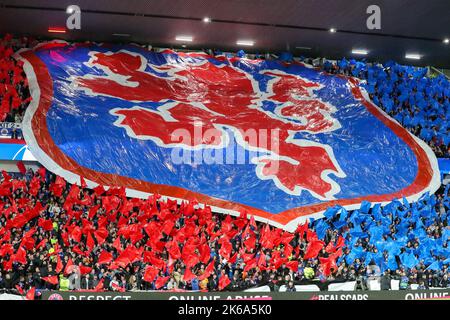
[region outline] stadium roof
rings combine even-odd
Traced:
[[[277,52],[290,50],[297,56],[325,56],[330,58],[351,57],[354,49],[368,50],[367,59],[384,61],[391,59],[405,63],[450,68],[450,45],[442,41],[450,36],[449,20],[450,4],[448,0],[423,1],[419,0],[367,0],[245,0],[147,0],[70,0],[0,0],[0,33],[8,32],[46,37],[55,37],[71,40],[115,41],[147,43],[157,46],[180,47],[185,44],[188,49],[213,48],[232,51],[243,49],[250,52]],[[82,29],[61,34],[49,34],[48,27],[64,27],[67,19],[66,7],[74,4],[79,5],[82,11]],[[377,4],[381,9],[381,30],[367,30],[367,6]],[[252,40],[255,44],[250,47],[236,45],[237,40]],[[406,60],[405,54],[418,54],[422,56],[421,60]],[[174,40],[178,36],[192,36],[192,42]],[[203,22],[205,17],[211,18],[211,22]],[[329,28],[335,28],[337,32],[331,33]]]

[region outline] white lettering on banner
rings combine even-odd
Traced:
[[[218,296],[183,296],[179,295],[181,296],[171,296],[170,295],[169,300],[218,300],[222,297]]]
[[[21,129],[21,123],[5,122],[0,122],[0,128],[13,129],[11,128]]]
[[[426,293],[428,292],[416,293],[409,293],[405,295],[405,300],[420,300],[425,299],[440,298],[447,297],[450,295],[449,292],[443,291],[445,292],[434,292]]]
[[[237,296],[229,296],[225,299],[230,300],[266,300],[271,298],[268,296],[262,296],[258,295],[252,296],[241,296],[235,295]]]
[[[178,296],[174,295],[169,297],[169,300],[220,300],[222,296],[208,296],[204,295],[192,296],[186,296],[180,295]],[[270,297],[266,295],[240,295],[232,296],[230,295],[225,298],[227,300],[265,300],[270,299]]]
[[[69,298],[69,300],[131,300],[131,296],[121,295],[114,296],[112,295],[70,295]]]
[[[317,294],[318,300],[367,300],[369,299],[369,295],[367,294],[340,294],[342,295],[336,294],[319,294],[318,296]]]

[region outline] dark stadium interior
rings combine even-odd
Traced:
[[[337,57],[349,56],[352,49],[363,47],[370,51],[368,60],[408,62],[404,58],[406,52],[423,54],[422,60],[413,64],[450,68],[450,44],[444,50],[442,40],[449,36],[448,0],[420,1],[398,0],[383,0],[376,3],[383,8],[382,29],[371,31],[366,28],[366,8],[373,3],[369,0],[329,0],[325,1],[303,0],[252,0],[248,1],[230,0],[183,0],[163,1],[155,0],[143,1],[100,0],[96,1],[83,0],[77,2],[83,13],[83,29],[60,37],[70,40],[115,41],[149,43],[155,46],[168,46],[181,47],[175,40],[175,35],[188,34],[194,36],[194,42],[187,44],[188,48],[217,48],[221,50],[237,50],[236,39],[252,39],[256,43],[248,52],[277,52],[289,50],[297,55]],[[0,33],[6,31],[22,34],[38,35],[44,38],[49,38],[48,26],[65,26],[65,16],[61,14],[72,1],[0,0]],[[212,18],[212,23],[206,24],[201,21],[205,17]],[[336,28],[338,33],[330,34],[329,28]],[[112,34],[130,34],[129,38]]]

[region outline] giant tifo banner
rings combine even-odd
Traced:
[[[79,183],[82,175],[90,186],[124,186],[129,196],[144,197],[154,193],[178,199],[195,200],[220,212],[235,213],[246,210],[260,220],[290,230],[307,217],[318,217],[330,206],[341,205],[351,209],[358,208],[363,200],[381,204],[404,196],[411,202],[426,192],[435,192],[440,182],[437,161],[431,150],[373,104],[356,80],[322,73],[302,64],[219,56],[213,57],[203,53],[152,52],[140,47],[85,43],[72,45],[62,42],[51,42],[21,53],[30,85],[33,100],[25,115],[24,136],[32,153],[44,166],[72,183]]]

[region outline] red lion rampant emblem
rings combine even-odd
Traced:
[[[264,70],[259,73],[270,78],[266,91],[262,91],[252,76],[235,66],[232,59],[223,59],[223,64],[213,64],[202,54],[179,54],[178,58],[161,65],[150,65],[146,58],[139,54],[123,50],[116,53],[90,52],[89,67],[103,70],[106,75],[89,75],[75,79],[76,85],[90,95],[102,95],[137,103],[133,108],[116,108],[109,112],[117,117],[115,125],[124,128],[131,137],[138,139],[150,139],[162,147],[204,148],[222,148],[229,140],[224,128],[230,129],[241,146],[248,150],[261,150],[268,154],[252,159],[258,178],[273,181],[277,187],[289,194],[298,195],[305,189],[315,197],[324,200],[334,199],[334,195],[340,191],[340,186],[328,175],[333,174],[338,177],[345,177],[329,146],[303,139],[294,139],[296,132],[306,132],[314,134],[332,131],[340,128],[340,122],[332,117],[335,108],[317,98],[313,92],[321,88],[320,84],[277,70]],[[269,144],[250,138],[247,132],[251,130],[267,132]],[[178,140],[173,133],[182,129],[194,138]],[[262,107],[262,101],[271,101],[277,106],[273,112],[265,111]],[[139,106],[144,102],[162,103],[158,108],[152,109]],[[199,124],[208,133],[198,137],[194,131]]]

